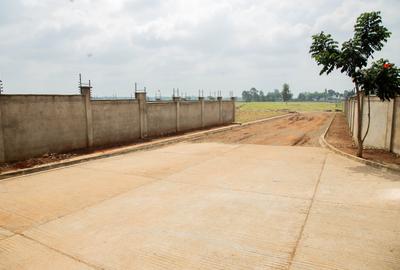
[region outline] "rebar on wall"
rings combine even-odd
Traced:
[[[92,95],[92,91],[91,80],[88,81],[88,83],[82,83],[82,76],[80,72],[79,74],[79,85],[80,93],[83,94],[83,89],[89,89],[89,93],[91,97]]]

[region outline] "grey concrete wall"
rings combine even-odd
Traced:
[[[18,95],[2,95],[0,100],[1,104],[3,137],[4,143],[4,155],[6,161],[22,160],[47,153],[60,152],[87,147],[86,114],[83,96],[79,95],[74,96]]]
[[[147,130],[148,136],[161,136],[173,133],[175,133],[177,128],[176,111],[176,104],[173,102],[148,102],[147,105]]]
[[[223,124],[228,123],[232,123],[234,120],[234,103],[231,101],[222,101],[222,118]]]
[[[201,109],[201,102],[197,101],[193,101],[195,102],[180,102],[180,109],[179,113],[180,123],[180,131],[186,131],[201,128],[202,124]]]
[[[392,102],[384,102],[380,101],[378,97],[371,97],[371,122],[370,129],[366,138],[364,142],[365,147],[383,149],[390,150],[390,143],[392,120],[392,115],[393,111]],[[368,123],[368,115],[367,100],[364,100],[363,118],[362,131],[363,135],[366,131]]]
[[[136,93],[136,100],[90,100],[90,87],[82,87],[80,95],[0,95],[0,162],[17,161],[39,156],[48,153],[54,153],[65,152],[94,146],[94,147],[126,143],[149,136],[160,136],[178,132],[231,123],[234,119],[234,100],[228,101],[182,101],[177,98],[173,101],[165,102],[146,102],[146,92]]]
[[[205,101],[204,104],[204,122],[206,127],[218,125],[219,123],[219,104],[218,102],[210,101]]]
[[[378,97],[371,97],[370,99],[371,113],[370,128],[367,136],[364,142],[364,147],[369,148],[384,149],[395,153],[400,154],[400,108],[399,110],[400,104],[398,96],[395,101],[386,101],[382,102]],[[348,123],[354,139],[356,142],[357,130],[357,111],[358,111],[355,97],[354,97],[346,101],[346,108],[345,112]],[[364,97],[363,104],[363,113],[362,134],[364,137],[368,124],[368,99]]]
[[[130,142],[140,138],[139,106],[137,100],[109,100],[107,101],[91,101],[93,124],[93,134],[94,146],[110,145],[115,144]]]

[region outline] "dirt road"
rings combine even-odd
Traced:
[[[332,113],[318,112],[308,112],[306,113],[298,113],[291,116],[262,123],[246,126],[242,128],[210,135],[209,135],[197,141],[202,142],[212,142],[235,143],[251,144],[270,145],[297,146],[319,146],[319,137],[326,129],[333,114]]]

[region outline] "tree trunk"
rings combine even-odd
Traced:
[[[358,84],[356,83],[357,104],[357,147],[358,147],[357,151],[357,155],[358,157],[362,157],[363,153],[363,149],[362,130],[363,110],[363,95],[359,88]]]
[[[368,112],[367,116],[368,116],[367,120],[368,120],[367,124],[367,128],[365,133],[362,139],[363,144],[368,134],[370,127],[371,118],[370,116],[371,110],[370,99],[370,95],[367,96],[368,100]],[[363,109],[362,110],[363,112]]]

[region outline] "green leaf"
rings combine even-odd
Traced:
[[[354,40],[359,47],[361,52],[368,58],[373,55],[374,51],[380,51],[383,47],[387,40],[391,35],[387,28],[382,25],[382,20],[379,12],[368,12],[366,13],[362,13],[358,18],[356,23],[354,27]]]
[[[381,59],[371,64],[370,68],[361,70],[362,77],[360,75],[360,85],[364,91],[366,95],[376,95],[383,101],[392,99],[396,97],[396,95],[400,95],[400,69],[393,64],[392,64],[387,60]]]

